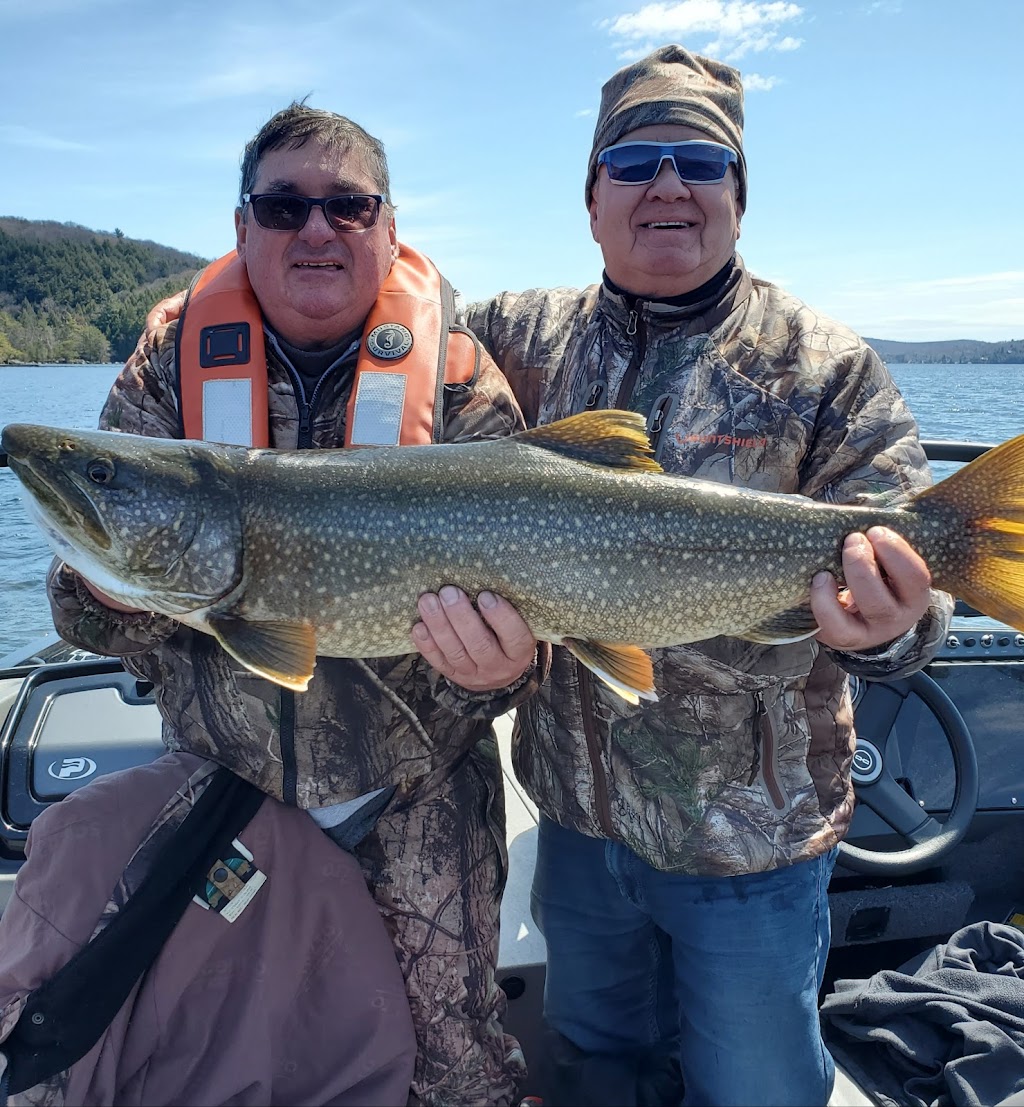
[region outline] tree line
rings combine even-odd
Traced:
[[[1024,364],[1024,338],[995,342],[968,339],[925,342],[909,342],[871,338],[865,338],[866,342],[889,364],[915,363],[924,364],[967,364],[978,363],[1001,364]]]
[[[0,218],[0,364],[123,361],[132,353],[151,305],[187,285],[196,271],[207,263],[203,258],[150,242],[127,238],[118,228],[112,233],[95,231],[73,224]]]

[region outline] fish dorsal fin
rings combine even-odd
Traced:
[[[284,621],[252,621],[236,616],[222,614],[210,616],[207,621],[213,635],[226,651],[254,673],[291,690],[305,691],[312,676],[316,655],[316,643],[315,632],[310,624]]]
[[[733,636],[753,642],[773,645],[797,642],[813,636],[820,629],[809,606],[804,604],[773,615],[759,623]]]
[[[517,440],[582,461],[614,468],[662,472],[662,467],[653,458],[644,417],[638,413],[613,409],[585,412],[562,419],[550,424],[519,433],[515,436]]]
[[[561,642],[578,660],[631,704],[638,705],[640,698],[656,702],[658,698],[654,689],[653,668],[650,657],[640,647],[569,638],[563,638]]]

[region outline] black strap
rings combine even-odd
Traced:
[[[214,862],[225,856],[231,844],[256,813],[265,794],[223,767],[218,769],[188,815],[157,852],[148,874],[124,907],[103,930],[52,977],[30,994],[15,1028],[0,1048],[7,1057],[6,1092],[14,1095],[68,1068],[88,1053],[111,1023],[135,984],[151,966]]]

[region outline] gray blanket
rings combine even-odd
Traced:
[[[979,1107],[1006,1106],[1010,1096],[1024,1096],[1024,933],[1008,924],[978,923],[959,930],[949,940],[894,971],[882,971],[867,980],[840,980],[821,1006],[823,1034],[833,1055],[858,1083],[886,1107],[940,1107],[951,1104]]]

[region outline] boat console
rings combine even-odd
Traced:
[[[163,753],[160,718],[153,696],[152,685],[143,685],[111,658],[46,664],[30,669],[21,681],[0,734],[4,787],[0,818],[0,857],[20,852],[32,821],[41,811],[97,777],[154,760]]]

